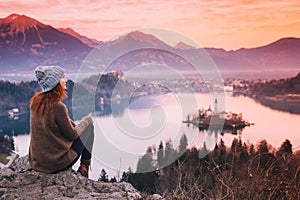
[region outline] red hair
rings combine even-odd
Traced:
[[[38,116],[42,116],[43,115],[45,110],[48,109],[50,110],[54,108],[54,106],[58,103],[64,98],[68,97],[67,96],[66,90],[62,87],[60,83],[54,88],[54,89],[48,92],[42,93],[44,92],[37,92],[30,100],[30,108],[32,112]]]

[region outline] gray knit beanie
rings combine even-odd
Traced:
[[[41,87],[42,88],[42,92],[47,92],[55,88],[55,87],[60,81],[60,80],[64,75],[64,69],[58,66],[38,66],[35,70],[35,75],[37,79],[38,83]]]

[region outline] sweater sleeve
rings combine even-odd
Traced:
[[[93,120],[89,117],[87,116],[82,119],[79,123],[79,124],[74,127],[69,117],[67,109],[65,105],[61,103],[58,104],[58,105],[54,107],[54,111],[56,120],[56,122],[63,133],[68,140],[72,141],[76,139],[89,125],[93,123]]]
[[[78,135],[82,135],[80,134],[91,124],[93,124],[93,121],[91,117],[87,116],[83,117],[81,121],[80,121],[78,125],[75,126],[75,129],[78,134]]]

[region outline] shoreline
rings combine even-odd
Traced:
[[[237,92],[233,92],[233,96],[238,96],[240,95],[248,97],[261,104],[272,109],[285,112],[292,114],[296,114],[299,115],[300,113],[300,95],[293,95],[289,94],[270,96],[263,96],[265,95],[255,96],[257,95],[251,93]],[[10,117],[10,115],[7,110],[2,110],[4,111],[0,111],[0,117]],[[23,112],[25,111],[14,114],[12,117],[28,114],[30,112]],[[112,100],[111,102],[105,104],[112,104]]]
[[[279,97],[274,97],[258,96],[260,97],[252,98],[259,103],[272,109],[290,113],[291,114],[295,114],[299,115],[300,113],[300,97],[292,100],[288,98],[276,99],[274,99]],[[285,96],[287,95],[283,95],[281,96]]]
[[[271,96],[261,95],[258,96],[252,93],[248,93],[242,92],[238,91],[240,92],[234,92],[233,96],[237,96],[241,95],[252,99],[256,102],[262,105],[272,109],[275,110],[285,112],[292,114],[300,115],[300,94],[287,94]]]

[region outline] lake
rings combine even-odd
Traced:
[[[181,136],[184,132],[188,139],[189,147],[193,147],[201,148],[205,142],[208,149],[213,149],[216,143],[222,139],[228,147],[234,138],[241,138],[243,142],[256,144],[263,139],[277,149],[285,139],[289,139],[293,146],[294,150],[299,149],[300,141],[300,115],[297,115],[274,110],[264,106],[247,97],[240,96],[236,97],[227,94],[220,104],[223,104],[225,110],[243,114],[243,118],[254,124],[254,125],[247,127],[237,134],[226,133],[222,135],[219,133],[207,131],[201,131],[196,127],[190,126],[182,123],[188,114],[196,113],[198,108],[202,108],[207,109],[210,105],[213,109],[215,100],[210,94],[166,94],[164,95],[141,97],[132,102],[121,114],[115,115],[110,114],[105,116],[94,117],[95,125],[95,142],[93,150],[93,156],[91,178],[97,180],[103,167],[108,173],[110,178],[114,176],[118,178],[119,172],[127,171],[130,166],[134,171],[138,160],[146,151],[148,146],[153,146],[157,148],[161,140],[165,142],[170,139],[175,149],[178,147]],[[29,127],[22,125],[23,121],[10,119],[9,123],[5,121],[11,128],[10,134],[14,134],[16,150],[20,155],[26,155],[28,152],[29,140],[29,135],[25,132],[20,131],[20,127]],[[5,125],[2,117],[0,129]],[[73,168],[77,168],[78,164]]]

